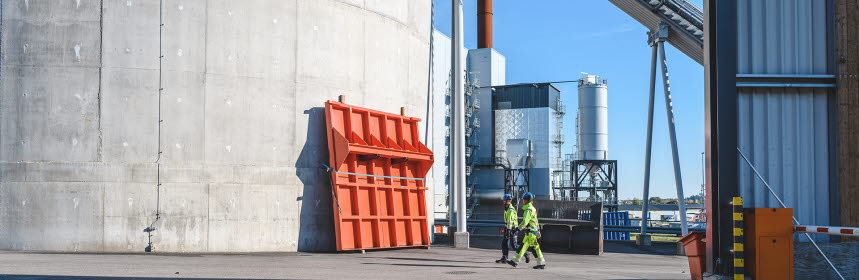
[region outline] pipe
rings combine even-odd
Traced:
[[[478,48],[493,48],[493,15],[492,0],[477,0],[477,8],[478,12],[477,17],[478,46]]]
[[[452,34],[451,38],[452,56],[451,96],[452,102],[451,106],[453,118],[451,129],[451,151],[450,156],[452,172],[451,183],[451,187],[454,191],[456,214],[456,225],[458,234],[466,232],[467,226],[466,221],[467,209],[466,205],[465,166],[465,122],[464,107],[465,103],[464,86],[464,78],[465,72],[462,57],[463,42],[462,5],[462,0],[452,0]]]
[[[163,47],[164,19],[164,0],[159,0],[159,35],[158,80],[158,95],[157,118],[157,151],[155,163],[156,169],[156,211],[154,221],[143,231],[147,233],[147,247],[143,248],[145,252],[153,252],[152,232],[156,230],[155,224],[160,220],[160,190],[161,186],[160,165],[161,156],[163,152],[161,143],[162,129],[162,97],[164,88],[163,85],[163,58],[164,60]]]

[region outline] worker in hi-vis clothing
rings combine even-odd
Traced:
[[[524,213],[522,223],[517,227],[521,230],[527,229],[528,232],[523,241],[523,245],[518,254],[513,259],[506,262],[511,266],[516,267],[521,258],[529,249],[529,247],[533,247],[538,264],[532,268],[537,269],[545,269],[545,260],[540,248],[538,241],[540,237],[540,229],[536,209],[532,204],[534,195],[527,191],[522,197],[524,205],[522,207]]]
[[[512,194],[504,194],[502,198],[505,211],[504,212],[504,216],[505,228],[502,241],[502,257],[495,263],[507,263],[509,250],[512,246],[515,254],[519,246],[517,241],[518,225],[518,216],[516,208],[512,203]],[[530,257],[526,254],[526,262],[530,262]]]

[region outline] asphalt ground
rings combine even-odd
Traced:
[[[516,268],[493,262],[501,256],[499,250],[476,248],[464,250],[443,246],[436,246],[426,249],[400,249],[342,253],[265,253],[243,254],[98,254],[76,253],[72,254],[0,251],[0,279],[53,280],[113,279],[122,280],[200,279],[555,279],[690,279],[686,257],[670,255],[671,247],[638,247],[629,243],[620,244],[606,243],[607,252],[599,256],[546,253],[547,270],[536,270],[531,268],[534,264],[522,264]]]

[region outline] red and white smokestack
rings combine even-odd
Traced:
[[[493,23],[492,0],[478,0],[477,4],[478,16],[477,14],[478,44],[478,48],[493,48]]]

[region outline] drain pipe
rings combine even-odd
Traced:
[[[163,75],[162,71],[164,58],[163,51],[164,5],[164,0],[159,0],[159,39],[158,90],[157,130],[157,154],[155,163],[156,167],[156,209],[155,220],[143,231],[147,233],[148,244],[144,251],[149,252],[153,252],[152,232],[156,230],[155,224],[160,220],[160,190],[161,186],[160,167],[160,162],[163,151],[162,150],[161,140],[162,122],[161,102],[163,91]]]

